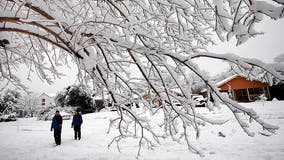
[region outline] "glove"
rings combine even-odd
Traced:
[[[50,131],[54,130],[52,129],[51,127]]]
[[[71,125],[71,128],[73,128],[73,125]]]

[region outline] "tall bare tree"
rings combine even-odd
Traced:
[[[253,27],[265,17],[276,19],[283,18],[284,0],[274,0],[267,2],[255,0],[114,0],[1,0],[0,30],[1,36],[0,63],[1,83],[5,81],[24,88],[19,79],[14,73],[17,68],[23,64],[27,67],[30,72],[35,72],[48,83],[52,82],[51,76],[58,77],[62,76],[57,69],[58,65],[66,64],[69,56],[78,64],[81,78],[85,80],[91,80],[96,87],[104,86],[118,110],[118,118],[111,121],[111,126],[116,125],[120,134],[111,142],[119,142],[122,138],[133,137],[140,137],[138,154],[144,141],[150,147],[159,142],[161,135],[153,130],[151,122],[125,106],[135,101],[147,107],[152,114],[164,113],[164,121],[162,125],[166,136],[170,136],[175,140],[185,139],[189,149],[201,155],[201,151],[191,144],[189,137],[189,132],[195,131],[196,137],[199,137],[199,126],[207,123],[222,124],[222,121],[213,120],[196,113],[190,91],[192,80],[186,73],[191,71],[203,80],[209,89],[216,105],[221,101],[230,109],[242,128],[249,136],[253,136],[246,121],[240,118],[240,113],[246,113],[247,117],[254,120],[266,130],[273,133],[278,127],[268,124],[259,118],[256,112],[251,109],[246,108],[227,98],[222,96],[217,88],[192,60],[201,57],[223,60],[238,67],[241,71],[250,76],[254,74],[260,75],[266,81],[272,83],[284,80],[283,71],[283,64],[267,64],[255,59],[247,59],[231,54],[221,54],[209,53],[205,47],[214,42],[211,37],[214,32],[223,42],[235,36],[238,45],[259,34]],[[171,89],[178,89],[181,93],[178,97]],[[175,106],[174,101],[179,101],[183,107]],[[131,73],[131,69],[137,71],[134,77]],[[158,100],[160,105],[156,105]],[[182,127],[182,131],[177,129]]]

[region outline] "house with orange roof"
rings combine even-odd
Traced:
[[[260,95],[264,95],[266,98],[270,99],[271,97],[269,89],[269,84],[258,80],[250,80],[245,77],[246,76],[237,75],[233,75],[217,83],[217,87],[219,88],[221,92],[227,92],[230,98],[236,101],[241,102],[249,102],[254,101],[258,99]]]

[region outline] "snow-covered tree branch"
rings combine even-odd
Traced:
[[[58,1],[52,0],[2,0],[0,6],[0,32],[1,36],[0,61],[0,77],[1,83],[6,81],[25,89],[19,78],[14,73],[23,63],[30,72],[34,72],[46,82],[52,83],[52,77],[57,78],[63,75],[57,71],[58,66],[66,64],[69,56],[76,61],[80,70],[88,73],[86,81],[91,80],[96,87],[104,86],[110,95],[118,113],[118,118],[111,121],[111,126],[116,124],[120,134],[113,141],[119,142],[121,138],[134,137],[139,137],[139,152],[142,145],[145,141],[150,148],[159,142],[159,137],[170,137],[174,140],[180,142],[182,138],[186,141],[189,149],[197,153],[202,154],[196,147],[192,145],[189,136],[193,129],[198,137],[200,133],[199,126],[207,123],[218,124],[224,124],[224,120],[213,120],[196,113],[191,91],[193,79],[187,76],[190,72],[202,79],[209,89],[214,100],[214,104],[208,103],[210,109],[221,101],[227,105],[241,126],[248,135],[252,136],[249,126],[243,119],[239,118],[239,113],[245,113],[265,129],[273,133],[278,128],[262,121],[254,111],[246,108],[221,95],[218,89],[208,76],[202,72],[192,60],[199,57],[204,57],[223,60],[240,68],[240,70],[249,76],[256,71],[271,83],[284,80],[283,64],[279,65],[266,64],[258,60],[245,59],[233,54],[218,54],[207,52],[206,47],[210,44],[214,44],[211,34],[217,34],[222,41],[228,40],[235,36],[238,45],[259,34],[254,28],[255,24],[260,23],[265,16],[276,20],[283,17],[284,5],[282,0],[267,2],[256,0],[155,0],[69,0]],[[147,108],[153,116],[163,111],[164,120],[160,127],[164,129],[164,135],[158,135],[148,119],[131,110],[126,106],[134,102]],[[182,107],[175,105],[175,101],[181,103]],[[180,92],[179,96],[175,93],[176,89]]]

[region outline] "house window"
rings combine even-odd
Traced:
[[[262,88],[250,88],[249,91],[249,100],[252,101],[259,99],[259,96],[264,93]]]
[[[264,91],[260,88],[250,88],[249,91],[250,94],[253,95],[262,94],[263,92]]]
[[[250,95],[253,95],[254,93],[254,89],[253,88],[249,88],[248,90]]]
[[[241,92],[242,96],[247,96],[247,90],[245,89],[241,89]]]
[[[42,99],[42,105],[45,105],[46,104],[46,100],[44,99]]]

